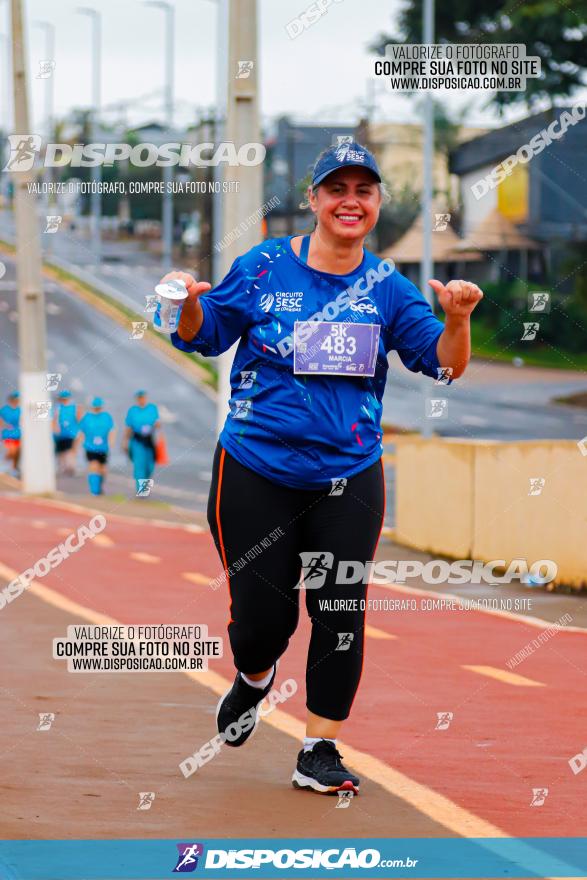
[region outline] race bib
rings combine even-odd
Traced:
[[[140,429],[140,433],[143,435],[150,435],[152,432],[152,426],[150,425],[142,425]]]
[[[314,374],[348,376],[352,375],[369,377],[374,375],[378,350],[380,331],[380,324],[373,324],[334,322],[312,322],[312,335],[306,338],[307,330],[303,341],[299,338],[300,328],[308,326],[307,322],[296,322],[294,324],[294,374]]]
[[[102,445],[103,445],[104,441],[104,438],[100,436],[95,436],[93,439],[93,445],[97,446]]]

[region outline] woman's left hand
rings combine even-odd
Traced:
[[[463,280],[451,280],[445,285],[436,279],[428,282],[435,292],[439,302],[447,317],[468,318],[475,307],[483,297],[483,293],[477,285]]]

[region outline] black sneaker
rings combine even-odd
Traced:
[[[292,783],[295,788],[310,789],[323,794],[332,795],[342,791],[351,791],[358,795],[360,782],[359,778],[346,769],[342,763],[342,757],[333,743],[326,740],[321,740],[308,751],[301,750],[298,756],[297,766],[292,776]]]
[[[216,715],[218,731],[224,737],[226,745],[237,747],[242,745],[254,731],[258,722],[257,708],[270,691],[276,675],[276,664],[269,685],[262,689],[252,687],[246,683],[238,671],[231,689],[220,699],[217,708]]]

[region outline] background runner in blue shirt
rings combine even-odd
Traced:
[[[13,391],[8,396],[6,404],[0,408],[0,418],[5,424],[1,434],[5,451],[5,459],[10,465],[14,476],[19,477],[20,475],[19,469],[20,447],[21,440],[20,421],[21,409],[19,404],[20,396],[18,391]]]
[[[172,344],[183,350],[216,356],[240,339],[232,367],[230,409],[215,456],[208,512],[209,523],[229,583],[231,617],[228,630],[237,673],[233,686],[217,706],[218,729],[229,745],[240,746],[250,735],[255,725],[243,723],[272,687],[277,663],[297,625],[300,589],[303,585],[312,628],[306,672],[307,732],[292,779],[294,786],[329,794],[349,787],[358,793],[359,779],[344,767],[335,741],[342,722],[349,716],[363,665],[365,583],[337,583],[338,563],[350,560],[364,565],[374,558],[384,513],[381,425],[382,399],[388,370],[387,353],[396,350],[407,369],[435,378],[447,367],[455,379],[465,371],[470,355],[470,313],[483,295],[476,285],[462,281],[430,282],[446,315],[444,323],[436,318],[422,293],[387,262],[364,249],[364,240],[377,221],[382,200],[381,177],[373,156],[358,143],[346,143],[323,152],[315,164],[307,197],[317,225],[311,235],[268,240],[235,260],[229,273],[214,290],[185,273],[170,272],[164,280],[182,278],[189,292]]]
[[[62,390],[58,395],[53,420],[53,431],[56,455],[58,464],[58,471],[64,474],[75,475],[75,449],[74,442],[79,430],[79,422],[81,415],[81,409],[72,402],[72,396],[70,390]]]
[[[155,465],[155,432],[160,428],[159,413],[156,405],[147,401],[147,391],[140,389],[135,394],[136,404],[132,405],[127,412],[125,423],[126,427],[123,442],[123,449],[128,452],[133,464],[133,475],[135,479],[138,497],[145,497],[143,481],[151,478]]]
[[[85,413],[79,423],[79,429],[83,439],[83,446],[86,452],[86,458],[88,462],[88,483],[91,494],[98,495],[103,494],[103,485],[106,474],[106,468],[110,447],[114,440],[114,422],[111,415],[103,409],[104,403],[102,397],[94,397],[91,403],[91,410]]]

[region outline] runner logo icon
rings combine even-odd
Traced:
[[[338,496],[342,495],[346,486],[348,481],[347,478],[337,478],[331,480],[332,487],[329,493],[330,496]]]
[[[448,729],[453,718],[455,713],[449,712],[437,712],[437,722],[435,730],[444,730]]]
[[[438,367],[437,369],[438,377],[435,382],[435,385],[448,385],[451,379],[453,371],[453,367]]]
[[[238,61],[238,70],[236,76],[237,79],[244,79],[249,78],[254,66],[254,61]]]
[[[234,409],[232,412],[232,417],[236,419],[244,419],[248,417],[252,410],[252,400],[235,400],[234,403]]]
[[[5,171],[28,171],[32,169],[36,156],[40,149],[42,141],[41,136],[37,135],[25,134],[27,135],[9,135],[8,138],[10,150],[10,155],[3,169]]]
[[[523,322],[524,329],[522,334],[521,341],[531,341],[535,339],[540,326],[538,322]]]
[[[136,810],[149,810],[151,807],[156,795],[155,792],[139,792],[139,804]]]
[[[336,804],[336,808],[346,808],[350,807],[351,800],[354,795],[354,791],[338,791],[338,803]]]
[[[239,389],[243,389],[247,390],[252,388],[254,383],[256,379],[257,373],[256,371],[240,371],[241,380],[239,385]]]
[[[46,224],[45,228],[44,233],[51,234],[55,234],[59,229],[63,219],[61,215],[46,215]]]
[[[47,373],[46,376],[45,390],[53,391],[57,390],[62,378],[62,373]]]
[[[534,292],[529,295],[529,299],[528,310],[531,312],[550,312],[550,293],[546,292]]]
[[[142,339],[146,331],[148,326],[148,322],[132,322],[132,328],[129,339]]]
[[[530,806],[538,807],[543,805],[549,792],[549,788],[533,788],[532,790],[533,794]]]
[[[47,420],[51,412],[52,405],[52,401],[38,401],[34,403],[33,418],[37,420]]]
[[[45,731],[50,729],[52,724],[55,719],[55,713],[39,713],[39,724],[36,730],[39,731]]]
[[[301,552],[302,568],[303,575],[295,589],[317,589],[323,586],[325,582],[327,571],[332,568],[334,557],[331,552]]]
[[[351,644],[354,639],[354,633],[338,633],[338,644],[335,650],[338,651],[346,651],[350,650]]]
[[[202,843],[180,843],[176,845],[179,853],[177,863],[173,871],[175,873],[182,873],[193,872],[197,867],[199,858],[203,855],[204,848]]]
[[[154,479],[145,479],[141,478],[137,480],[138,487],[136,493],[136,497],[148,497],[150,494],[154,484]]]

